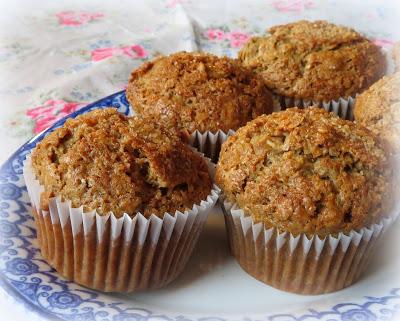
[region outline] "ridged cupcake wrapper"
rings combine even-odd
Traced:
[[[23,171],[28,193],[30,197],[38,235],[38,239],[42,255],[62,276],[79,284],[98,290],[108,292],[131,292],[139,290],[162,287],[175,279],[183,270],[191,254],[210,211],[218,200],[220,190],[215,184],[208,197],[190,210],[183,213],[178,211],[173,214],[166,213],[162,219],[154,215],[147,219],[140,213],[132,218],[126,214],[119,218],[111,213],[107,215],[99,215],[96,211],[84,212],[82,207],[72,209],[70,201],[62,201],[59,197],[51,198],[49,205],[49,211],[41,210],[40,205],[40,195],[44,189],[36,178],[31,165],[30,155],[25,162]],[[210,170],[214,166],[209,162]]]
[[[265,229],[263,223],[254,223],[251,217],[245,215],[243,211],[234,204],[225,201],[222,205],[230,247],[232,253],[242,268],[249,274],[262,282],[281,290],[302,294],[319,294],[337,291],[353,284],[360,276],[367,266],[377,242],[395,219],[392,215],[367,228],[357,231],[352,231],[348,234],[330,235],[323,239],[315,236],[310,239],[304,234],[295,236],[287,232],[280,233],[274,228]]]
[[[274,99],[275,103],[276,101],[274,111],[279,111],[284,110],[291,107],[295,107],[304,108],[312,106],[318,106],[325,109],[326,111],[335,113],[335,114],[344,119],[350,120],[354,120],[354,106],[356,98],[352,97],[345,98],[341,98],[337,100],[333,100],[328,102],[324,102],[309,100],[298,99],[276,95],[275,95]]]
[[[230,130],[226,133],[220,130],[215,133],[211,132],[212,131],[207,131],[203,133],[197,130],[191,134],[189,140],[189,144],[194,147],[200,152],[204,154],[205,156],[209,158],[215,163],[218,161],[219,155],[221,148],[222,143],[226,141],[229,136],[234,134],[236,131]]]
[[[391,165],[393,168],[393,172],[392,170],[393,175],[392,179],[393,185],[394,194],[393,199],[398,200],[400,199],[400,153],[395,153],[390,156],[391,158]]]
[[[395,71],[396,73],[396,65],[392,55],[392,50],[384,49],[383,50],[383,51],[386,57],[387,62],[387,66],[386,75],[389,75],[394,73]]]

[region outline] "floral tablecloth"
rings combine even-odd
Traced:
[[[49,126],[55,121],[90,102],[125,88],[131,70],[147,60],[159,54],[166,54],[181,50],[204,50],[220,55],[235,56],[240,47],[253,35],[263,34],[268,27],[301,19],[323,19],[353,27],[367,35],[379,45],[389,49],[400,36],[399,20],[400,16],[400,4],[398,0],[386,1],[361,0],[355,1],[331,0],[318,1],[314,0],[210,1],[189,0],[111,1],[19,1],[1,1],[0,6],[0,138],[0,161],[4,162],[15,149],[31,137]]]

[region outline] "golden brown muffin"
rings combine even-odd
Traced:
[[[293,108],[266,116],[261,116],[241,128],[223,144],[217,169],[216,180],[230,202],[234,202],[257,222],[263,222],[266,228],[274,227],[281,231],[287,231],[295,235],[302,233],[324,236],[361,228],[379,220],[385,214],[390,196],[387,176],[389,171],[384,151],[375,138],[368,130],[340,118],[319,108],[313,107],[305,109]]]
[[[169,123],[174,123],[179,127],[192,132],[196,130],[203,132],[208,130],[214,132],[221,130],[226,132],[230,129],[236,129],[243,125],[250,120],[262,114],[272,112],[273,104],[271,95],[266,88],[261,78],[250,70],[239,65],[236,60],[225,58],[220,58],[211,54],[179,52],[169,56],[163,56],[145,64],[133,71],[126,92],[127,98],[132,106],[140,115],[152,115]]]
[[[392,54],[395,64],[395,66],[396,70],[400,70],[400,42],[396,42],[393,47],[392,50]]]
[[[111,211],[118,217],[126,213],[133,217],[139,211],[148,218],[152,213],[162,217],[166,211],[172,213],[178,210],[191,209],[194,204],[198,203],[209,195],[212,185],[207,165],[201,156],[195,153],[176,136],[159,125],[137,117],[129,118],[119,113],[113,107],[94,111],[66,121],[62,128],[58,128],[39,143],[32,153],[32,165],[38,179],[45,189],[41,196],[41,208],[48,209],[49,197],[60,196],[65,200],[70,200],[73,207],[84,206],[85,211],[96,210],[101,214],[106,214]]]
[[[357,97],[354,109],[354,114],[356,122],[368,128],[379,137],[383,138],[391,147],[395,153],[400,153],[400,72],[385,77],[374,84],[366,91]]]
[[[239,59],[244,65],[253,69],[262,75],[267,86],[275,93],[284,96],[299,99],[319,101],[329,101],[344,97],[355,96],[383,76],[386,69],[386,61],[378,46],[373,43],[352,29],[332,24],[325,21],[318,21],[312,22],[303,20],[299,22],[276,26],[269,29],[270,35],[263,37],[254,37],[239,51]]]

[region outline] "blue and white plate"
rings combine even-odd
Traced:
[[[257,281],[246,274],[229,254],[221,212],[217,208],[211,215],[193,256],[183,274],[169,286],[160,290],[124,295],[99,293],[62,279],[42,258],[37,246],[34,222],[30,212],[30,205],[22,173],[22,162],[34,146],[50,131],[64,123],[64,119],[59,121],[50,129],[34,138],[21,147],[2,167],[0,173],[0,276],[1,284],[8,292],[29,309],[52,320],[140,321],[151,320],[179,321],[200,320],[204,321],[223,320],[234,320],[307,321],[316,320],[371,321],[400,319],[400,295],[400,257],[397,250],[400,236],[400,224],[395,224],[384,239],[379,252],[361,280],[355,285],[336,293],[318,296],[304,296],[289,294],[276,290]],[[130,107],[122,91],[92,104],[70,115],[74,117],[94,109],[115,106],[121,113],[130,114]]]

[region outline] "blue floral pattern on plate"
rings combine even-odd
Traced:
[[[22,175],[22,163],[28,153],[45,135],[63,124],[66,119],[62,119],[49,129],[33,138],[19,149],[1,168],[0,173],[0,275],[1,283],[8,288],[10,293],[23,300],[30,309],[44,313],[52,319],[59,318],[63,320],[86,321],[144,321],[152,319],[171,321],[190,321],[190,318],[183,316],[171,316],[155,314],[151,311],[139,308],[134,308],[123,300],[105,301],[101,293],[84,288],[63,279],[42,259],[36,244],[36,233],[34,228],[33,219],[29,212],[29,204],[26,187]],[[363,304],[347,303],[338,304],[326,311],[318,311],[310,309],[303,315],[280,314],[265,316],[264,320],[277,321],[307,321],[320,320],[365,321],[392,320],[400,311],[400,289],[392,289],[387,295],[379,297],[363,297]],[[92,110],[109,106],[114,106],[122,113],[130,115],[130,108],[123,92],[119,92],[92,104],[91,104],[68,116],[73,117]],[[212,316],[205,316],[199,319],[206,321],[217,320],[224,321],[224,317]],[[251,320],[242,316],[242,320]]]

